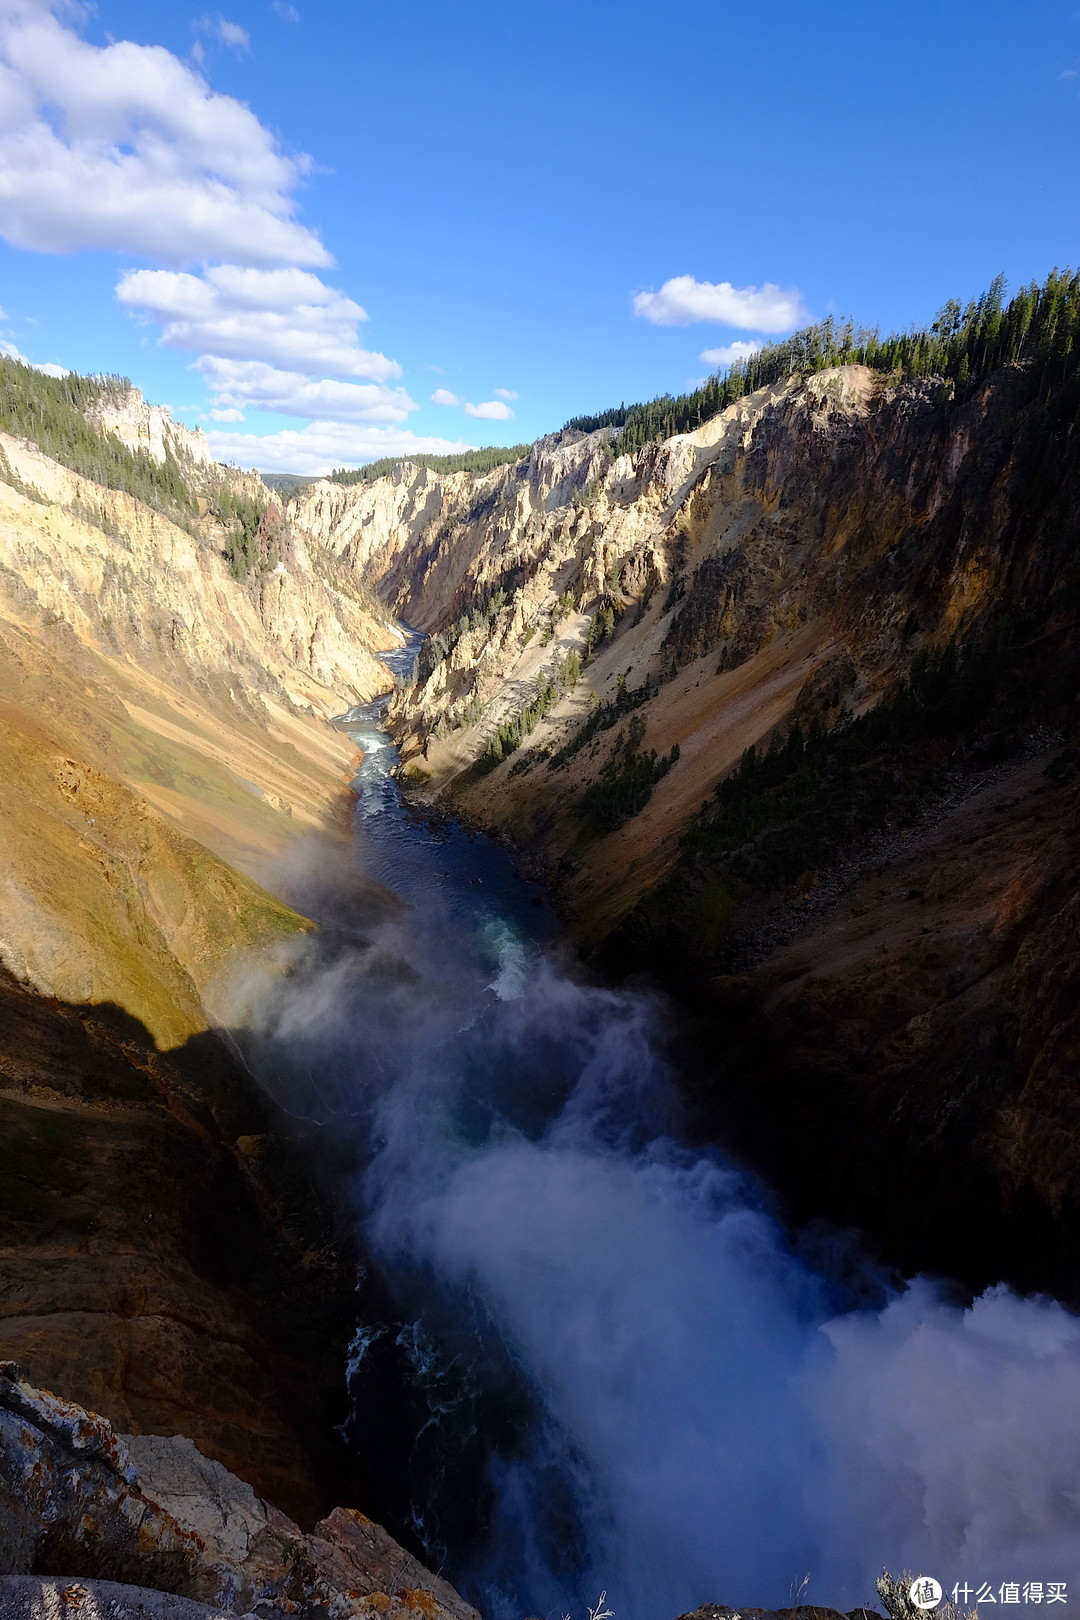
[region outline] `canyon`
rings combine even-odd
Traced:
[[[328,1107],[345,1060],[436,1070],[466,1025],[427,981],[457,951],[467,995],[523,1005],[484,1016],[527,1073],[528,1039],[547,1049],[608,1019],[630,1033],[612,1072],[636,1107],[632,1078],[666,1042],[681,1078],[677,1135],[706,1155],[718,1141],[743,1175],[764,1178],[777,1233],[833,1279],[943,1274],[971,1295],[1002,1282],[1076,1305],[1080,1170],[1077,1122],[1077,514],[1071,394],[1033,394],[1021,363],[966,385],[847,362],[751,388],[690,430],[627,448],[616,425],[564,429],[487,473],[400,465],[375,479],[316,479],[283,499],[254,475],[214,466],[200,442],[135,393],[103,387],[87,415],[98,432],[182,479],[184,510],[82,476],[26,437],[0,434],[0,848],[0,1217],[0,1427],[5,1427],[0,1537],[8,1574],[124,1581],[234,1612],[472,1616],[473,1609],[415,1556],[431,1549],[365,1449],[342,1370],[397,1308],[380,1242],[432,1263],[397,1195],[365,1206],[357,1128],[342,1122],[334,1144],[267,1053],[291,1019],[304,1047],[293,1067]],[[433,868],[395,884],[393,842],[382,864],[356,859],[350,821],[365,785],[393,793],[408,839],[488,835],[553,896],[566,938],[589,966],[559,980],[516,938],[495,948],[420,928]],[[635,1219],[639,1167],[607,1145],[604,1104],[571,1144]],[[432,1166],[431,1189],[402,1175],[420,1210],[444,1173],[423,1129],[385,1113],[379,1151]],[[363,1023],[323,1041],[309,1021],[331,989],[347,1003],[360,974]],[[37,1527],[20,1518],[14,1455],[49,1460]],[[183,1518],[184,1495],[213,1498],[252,1553]],[[372,700],[385,697],[394,773],[373,779]],[[90,1533],[78,1532],[80,1446],[96,1458]],[[590,1071],[569,1056],[570,1099],[542,1105],[565,1132]],[[547,1167],[523,1149],[519,1165],[544,1230]],[[356,1510],[394,1500],[401,1546]],[[651,1175],[683,1188],[655,1137]],[[540,989],[501,991],[526,962]],[[130,1544],[131,1500],[153,1533]],[[702,1279],[732,1263],[719,1250],[702,1257]],[[396,656],[422,631],[415,671]],[[49,1513],[63,1530],[40,1552]],[[912,1611],[890,1587],[893,1620]]]

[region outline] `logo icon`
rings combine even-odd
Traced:
[[[920,1575],[911,1582],[908,1595],[912,1604],[920,1610],[932,1610],[940,1604],[943,1594],[941,1584],[932,1577]]]

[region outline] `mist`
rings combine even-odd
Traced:
[[[814,1272],[788,1248],[760,1188],[717,1153],[693,1152],[679,1142],[676,1092],[663,1060],[664,1006],[650,997],[589,984],[571,960],[523,926],[530,902],[478,841],[472,867],[467,841],[448,852],[446,832],[399,815],[392,837],[408,845],[401,907],[368,920],[361,939],[308,943],[286,977],[237,978],[230,1003],[255,1068],[284,1108],[320,1122],[355,1154],[353,1189],[364,1243],[401,1312],[398,1324],[367,1324],[357,1337],[354,1376],[377,1333],[412,1334],[410,1355],[443,1368],[427,1422],[446,1430],[444,1492],[454,1493],[455,1423],[474,1445],[495,1346],[525,1393],[513,1437],[490,1444],[483,1469],[490,1503],[467,1546],[439,1542],[437,1503],[418,1504],[413,1523],[458,1586],[494,1620],[581,1613],[603,1588],[619,1620],[668,1620],[705,1602],[781,1607],[798,1600],[847,1608],[876,1601],[873,1580],[885,1568],[933,1574],[943,1585],[1070,1580],[1080,1546],[1080,1323],[1058,1304],[994,1288],[965,1308],[946,1288],[923,1278],[857,1309],[835,1280]],[[357,859],[367,870],[388,859],[374,801],[361,816]],[[469,1411],[451,1391],[470,1385]]]

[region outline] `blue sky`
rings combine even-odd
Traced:
[[[83,13],[34,0],[0,0],[0,293],[4,340],[35,362],[128,373],[146,394],[211,432],[217,454],[266,469],[308,471],[439,444],[515,443],[554,429],[569,415],[688,386],[717,362],[704,359],[834,310],[888,328],[927,320],[947,297],[975,295],[1002,269],[1013,285],[1080,258],[1080,9],[1051,1],[1030,9],[994,0],[737,4],[550,3],[539,9],[478,0],[379,7],[318,0],[227,0],[224,11],[108,0]]]

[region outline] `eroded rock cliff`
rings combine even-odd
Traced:
[[[163,462],[169,455],[177,460],[205,464],[213,460],[204,432],[200,428],[190,429],[174,420],[167,408],[153,405],[145,400],[140,390],[118,379],[114,382],[107,381],[88,411],[91,421],[103,432],[112,433],[131,450],[144,450],[157,461]]]

